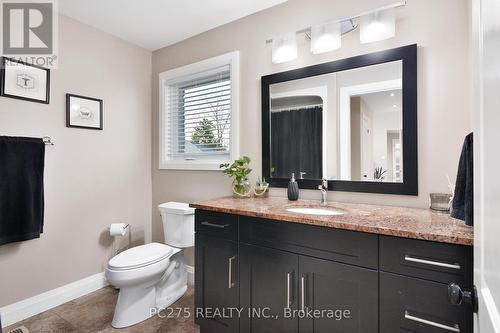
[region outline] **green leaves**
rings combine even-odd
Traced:
[[[251,173],[252,169],[248,168],[251,160],[248,156],[244,156],[239,159],[235,160],[232,164],[228,163],[220,164],[220,169],[223,169],[223,173],[234,179],[235,183],[240,184],[247,180],[250,173]]]

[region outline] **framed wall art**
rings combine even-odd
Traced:
[[[19,60],[5,57],[1,57],[0,66],[0,96],[19,99],[33,102],[49,104],[50,88],[50,70],[36,65],[29,64]]]
[[[66,126],[69,127],[90,129],[103,130],[103,100],[89,97],[70,94],[66,94]]]

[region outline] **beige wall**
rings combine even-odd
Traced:
[[[111,36],[67,18],[60,17],[59,68],[51,71],[51,104],[47,105],[0,97],[0,135],[39,136],[50,135],[55,142],[55,146],[47,147],[45,165],[45,228],[40,239],[0,246],[0,307],[103,271],[112,252],[112,243],[105,230],[112,222],[126,222],[132,225],[135,243],[150,241],[151,201],[151,111],[151,53]],[[67,92],[104,99],[104,131],[65,128],[65,96]]]
[[[412,0],[402,9],[397,10],[396,37],[385,41],[362,45],[359,41],[359,33],[355,32],[343,38],[341,50],[321,55],[312,55],[309,51],[307,42],[300,38],[298,59],[290,63],[275,65],[271,64],[271,47],[264,42],[268,38],[337,17],[343,17],[389,3],[385,0],[291,0],[283,4],[207,32],[153,53],[153,210],[158,203],[170,200],[192,201],[230,194],[230,181],[219,172],[173,171],[158,170],[158,73],[176,67],[235,50],[240,50],[240,129],[241,153],[251,156],[254,178],[261,173],[261,123],[260,76],[272,73],[414,43],[418,43],[418,75],[419,197],[339,192],[330,192],[329,200],[427,207],[429,192],[447,191],[447,184],[444,174],[449,173],[454,179],[463,138],[470,130],[470,93],[469,24],[468,5],[466,0]],[[153,239],[160,240],[162,236],[159,215],[153,213]],[[301,197],[319,198],[317,191],[301,191]],[[273,189],[271,195],[285,195],[285,189]]]
[[[350,120],[351,128],[351,179],[360,181],[361,175],[361,99],[358,95],[357,97],[351,97],[350,101],[351,113],[351,122]]]

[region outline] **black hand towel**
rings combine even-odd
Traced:
[[[452,207],[451,216],[458,219],[464,220],[467,225],[473,226],[473,147],[473,133],[470,133],[465,139],[460,158],[456,182],[455,192]]]
[[[43,231],[44,205],[44,191],[43,180],[45,145],[42,139],[33,138],[0,136],[0,245],[8,243],[38,238]]]

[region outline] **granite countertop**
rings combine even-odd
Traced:
[[[473,228],[467,225],[462,221],[452,218],[447,214],[433,212],[429,210],[412,208],[331,202],[324,206],[320,205],[319,201],[307,200],[289,201],[285,198],[276,197],[264,198],[237,199],[229,197],[224,197],[190,204],[191,207],[200,209],[290,222],[385,235],[471,246],[473,245]],[[285,209],[293,207],[335,208],[346,211],[343,215],[329,216],[308,215],[289,212]]]

